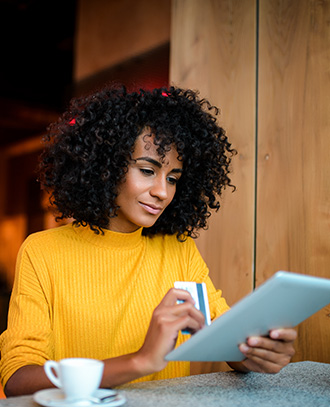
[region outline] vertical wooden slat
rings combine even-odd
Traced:
[[[198,89],[202,97],[206,97],[221,109],[220,123],[225,129],[238,154],[233,160],[232,182],[236,185],[237,191],[233,194],[229,188],[224,195],[220,211],[211,217],[209,230],[202,233],[196,243],[210,269],[210,275],[217,288],[221,288],[230,306],[252,290],[253,276],[254,200],[255,128],[255,73],[256,69],[255,38],[256,25],[255,16],[256,12],[254,0],[238,0],[234,1],[224,0],[174,0],[172,4],[172,18],[170,80],[173,84],[186,88]],[[215,370],[219,368],[218,363],[205,367],[198,366],[194,372]]]
[[[260,1],[260,23],[258,140],[257,239],[256,273],[258,285],[280,269],[330,278],[330,163],[329,159],[330,143],[330,1],[302,0],[282,0],[280,1]],[[330,363],[330,308],[327,307],[298,327],[297,354],[295,360],[312,360]]]

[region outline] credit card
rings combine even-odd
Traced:
[[[202,312],[205,318],[205,325],[211,325],[209,305],[206,286],[205,283],[199,283],[182,281],[174,282],[174,287],[178,289],[182,289],[188,291],[194,300],[195,302],[195,307]],[[190,332],[186,330],[182,330],[182,334],[190,334]],[[182,300],[178,302],[183,302]]]

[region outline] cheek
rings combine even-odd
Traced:
[[[126,180],[125,191],[125,195],[131,197],[135,197],[140,195],[145,189],[145,183],[137,178],[138,177],[130,177]]]

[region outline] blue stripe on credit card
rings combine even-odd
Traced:
[[[205,321],[207,321],[207,317],[205,305],[205,301],[204,297],[203,288],[202,284],[198,283],[197,284],[197,291],[199,302],[200,310],[203,314],[205,318]]]
[[[206,325],[210,325],[210,316],[208,299],[207,294],[206,287],[205,283],[199,283],[182,281],[180,282],[175,282],[173,287],[180,289],[187,290],[195,301],[195,307],[201,311],[205,317],[205,321]],[[190,334],[189,330],[182,330],[182,334]],[[184,301],[179,300],[178,303],[182,303]]]

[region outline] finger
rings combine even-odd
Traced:
[[[190,302],[194,306],[195,302],[188,291],[174,288],[171,288],[166,294],[162,300],[160,304],[167,306],[171,306],[176,304],[178,300],[179,301]]]
[[[205,319],[204,314],[193,305],[191,303],[185,302],[184,303],[180,303],[168,308],[173,314],[178,315],[188,314],[204,323]]]
[[[279,340],[283,341],[288,342],[294,341],[297,337],[297,333],[295,329],[291,328],[282,328],[280,329],[271,330],[269,334],[269,335],[272,339]]]
[[[166,315],[176,317],[188,315],[197,320],[204,325],[205,319],[203,313],[195,307],[191,302],[185,301],[186,302],[179,303],[175,302],[174,305],[165,305],[163,301],[157,306],[153,313],[154,317],[161,317]]]
[[[241,344],[239,348],[246,357],[246,359],[243,364],[249,369],[257,372],[274,373],[278,373],[282,368],[290,363],[291,359],[291,355],[288,353],[277,353],[260,348],[253,348],[249,347],[245,344]]]
[[[272,343],[270,342],[267,347],[252,347],[247,344],[241,344],[239,347],[240,351],[248,358],[256,357],[265,360],[276,363],[279,361],[281,364],[286,362],[291,359],[295,352],[293,346],[291,345],[280,343]]]
[[[257,357],[250,357],[252,358],[245,359],[242,363],[245,367],[251,371],[262,373],[267,373],[274,374],[279,372],[285,365],[282,366],[282,365],[275,362],[267,361]]]
[[[187,314],[179,317],[175,316],[171,314],[165,314],[157,316],[156,321],[157,332],[161,336],[165,337],[169,335],[173,338],[177,336],[180,330],[188,329],[194,332],[198,331],[203,327],[199,321]]]
[[[200,321],[197,320],[189,315],[188,315],[178,319],[178,324],[180,324],[180,326],[179,330],[186,330],[190,332],[192,334],[198,331],[203,328],[204,324],[201,324]]]
[[[177,295],[177,300],[182,301],[187,301],[193,304],[193,305],[195,304],[195,300],[194,300],[189,292],[189,291],[186,290],[173,288],[173,292]]]
[[[187,315],[189,318],[195,321],[196,321],[197,327],[193,327],[195,332],[200,329],[202,329],[205,325],[205,318],[202,312],[198,310],[194,307],[193,309],[190,309]],[[182,329],[186,329],[190,330],[190,326],[188,324],[187,326]]]
[[[262,357],[265,353],[271,353],[274,355],[271,357],[278,357],[279,354],[283,354],[288,356],[291,358],[295,352],[293,344],[293,341],[287,342],[280,340],[275,340],[271,338],[265,337],[249,337],[245,345],[251,349],[246,349],[247,352],[252,353],[258,355]]]
[[[169,307],[160,307],[154,311],[155,317],[157,317],[172,320],[183,317],[188,316],[196,321],[201,329],[205,324],[205,319],[203,313],[197,309],[191,303],[185,302],[180,304]]]

